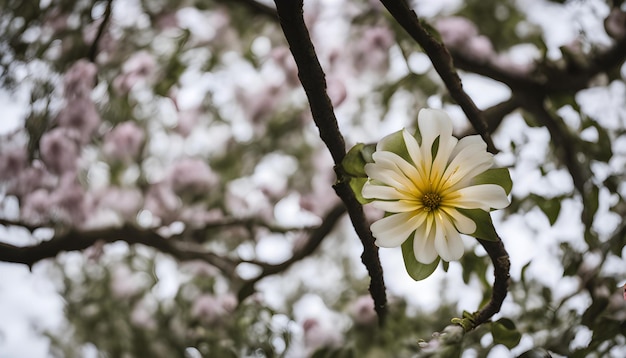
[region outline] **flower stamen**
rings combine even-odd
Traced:
[[[441,202],[441,197],[438,193],[428,192],[430,193],[425,193],[422,198],[422,202],[424,206],[424,210],[428,212],[436,210],[439,206]]]

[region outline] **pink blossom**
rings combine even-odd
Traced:
[[[394,34],[386,27],[379,26],[366,29],[360,38],[355,49],[355,66],[358,70],[371,69],[378,71],[385,71],[388,67],[389,50],[395,41]]]
[[[0,154],[0,180],[5,180],[17,177],[27,167],[28,163],[28,156],[25,148],[21,147],[4,150]]]
[[[435,24],[436,29],[438,30],[445,45],[454,48],[462,47],[472,38],[478,36],[478,31],[476,25],[466,18],[453,16],[454,17],[448,17],[437,20]]]
[[[59,220],[78,226],[82,225],[85,221],[90,211],[85,192],[75,176],[76,175],[66,174],[60,179],[60,184],[52,194],[53,202],[58,211],[57,215]]]
[[[98,208],[103,209],[109,209],[115,211],[122,217],[126,219],[130,218],[134,218],[141,207],[143,198],[138,189],[132,188],[123,188],[111,187],[102,192],[97,203]]]
[[[169,184],[162,182],[151,186],[145,197],[144,208],[149,211],[155,216],[161,219],[165,223],[170,223],[178,217],[178,212],[180,208],[181,204],[180,200],[172,190]]]
[[[94,102],[88,97],[80,97],[67,101],[66,105],[59,113],[56,120],[59,126],[77,130],[80,135],[79,140],[81,144],[89,143],[91,136],[98,127],[101,121],[100,115],[97,111]]]
[[[12,195],[22,198],[37,189],[42,188],[50,188],[55,184],[53,176],[44,167],[41,161],[34,161],[32,166],[24,169],[14,179],[10,181],[7,192]]]
[[[178,121],[177,125],[175,129],[179,133],[184,137],[189,136],[199,121],[200,111],[197,107],[193,109],[178,111]]]
[[[64,128],[58,127],[47,132],[43,135],[40,141],[39,146],[41,158],[49,171],[59,175],[63,173],[76,171],[77,161],[80,153],[80,149],[76,139],[78,132]]]
[[[64,79],[64,83],[65,97],[71,99],[79,97],[88,97],[95,84],[96,76],[98,71],[96,65],[84,59],[80,59],[71,66],[66,73]]]
[[[341,345],[343,339],[339,331],[336,330],[335,327],[331,327],[315,318],[307,318],[302,324],[304,335],[305,345],[311,352],[323,347],[337,347]]]
[[[195,194],[201,194],[206,193],[218,183],[218,179],[216,175],[203,160],[195,158],[187,158],[175,163],[170,170],[168,181],[171,185],[174,191],[178,194],[188,193]]]
[[[111,279],[110,288],[115,298],[126,299],[134,296],[141,292],[143,288],[143,284],[138,275],[133,273],[128,267],[124,265],[113,267],[111,274]]]
[[[219,299],[212,295],[208,294],[204,294],[197,297],[194,301],[191,308],[191,314],[195,317],[205,322],[209,323],[213,323],[217,321],[228,313],[223,306]]]
[[[136,304],[131,313],[130,319],[133,324],[139,328],[151,330],[157,328],[157,323],[154,317],[153,313],[150,312],[145,305],[140,303]]]
[[[467,56],[476,60],[483,61],[487,61],[495,56],[495,52],[492,44],[490,39],[486,36],[480,35],[481,36],[472,37],[462,49]]]
[[[245,111],[246,115],[252,123],[258,123],[265,119],[273,112],[274,112],[280,96],[281,87],[279,86],[269,84],[256,91],[252,91],[246,88],[238,88],[237,91],[236,96]]]
[[[103,147],[103,152],[110,158],[124,162],[129,162],[136,158],[140,152],[145,136],[143,130],[130,120],[117,125],[115,128],[105,135]]]
[[[369,325],[374,324],[377,320],[377,316],[374,305],[374,302],[371,295],[362,295],[353,303],[350,309],[351,315],[356,323],[360,325]]]
[[[152,55],[145,51],[142,51],[135,54],[124,63],[122,67],[122,74],[115,78],[113,85],[120,93],[128,93],[134,86],[151,78],[156,73],[156,61]]]
[[[38,189],[26,195],[21,202],[21,217],[27,221],[27,222],[40,223],[46,222],[50,220],[51,208],[54,204],[54,199],[50,196],[48,191],[44,189]]]

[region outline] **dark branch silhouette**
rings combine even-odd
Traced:
[[[331,102],[326,92],[326,84],[325,75],[318,60],[303,18],[302,0],[275,0],[276,5],[282,29],[288,42],[298,68],[298,76],[307,95],[314,120],[320,132],[320,137],[329,149],[335,163],[338,179],[335,190],[346,206],[354,227],[364,247],[362,260],[367,269],[371,279],[370,292],[374,300],[376,312],[378,313],[380,324],[384,322],[386,310],[386,296],[384,282],[377,248],[360,204],[356,199],[347,181],[339,168],[346,153],[344,139],[339,129]]]
[[[463,89],[462,82],[453,64],[453,60],[450,54],[444,45],[436,39],[423,27],[414,11],[410,9],[405,0],[381,0],[381,2],[387,9],[394,18],[404,29],[423,49],[426,54],[430,59],[435,69],[447,88],[451,96],[460,106],[472,125],[485,141],[490,152],[495,153],[497,152],[488,130],[487,124],[481,112],[472,100]]]

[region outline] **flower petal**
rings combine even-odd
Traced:
[[[432,226],[425,223],[418,227],[414,236],[414,251],[415,257],[417,261],[423,264],[429,264],[433,262],[438,256],[437,252],[435,248],[435,230]]]
[[[450,261],[459,260],[462,256],[464,252],[464,246],[460,235],[447,217],[439,216],[437,218],[436,232],[434,244],[436,251],[443,260],[450,262]]]
[[[369,178],[385,184],[385,185],[396,188],[402,190],[406,192],[410,192],[414,190],[414,185],[397,167],[394,169],[388,169],[376,163],[369,163],[364,166],[365,171]]]
[[[401,245],[418,226],[420,226],[425,218],[425,215],[416,215],[413,213],[400,213],[388,216],[373,223],[370,227],[373,235],[376,239],[376,245],[380,247],[396,247]]]
[[[396,189],[388,186],[379,185],[373,184],[369,181],[364,184],[362,191],[362,196],[369,199],[394,200],[407,199],[407,196]]]
[[[475,222],[455,209],[451,208],[444,211],[453,219],[456,228],[460,233],[467,234],[471,234],[475,232],[477,227]]]
[[[486,151],[486,145],[479,136],[472,136],[477,138],[471,138],[467,137],[462,139],[456,147],[462,147],[462,151],[456,154],[448,166],[443,176],[448,189],[454,189],[458,187],[466,186],[470,183],[472,178],[492,167],[493,163],[493,155]]]
[[[385,211],[393,213],[406,212],[422,209],[423,206],[416,200],[408,200],[386,201],[382,201],[376,200],[371,203],[375,208]]]
[[[420,110],[418,114],[418,124],[422,138],[421,149],[422,158],[427,166],[428,171],[430,171],[430,165],[433,161],[431,149],[433,144],[437,137],[440,137],[440,145],[442,140],[445,142],[452,137],[452,124],[451,120],[445,111],[425,108]]]
[[[417,168],[398,155],[392,152],[382,151],[380,152],[375,152],[372,157],[376,163],[387,168],[391,169],[393,168],[401,172],[409,179],[414,183],[424,175],[419,173]]]
[[[474,209],[479,208],[488,212],[490,208],[501,209],[509,205],[509,201],[505,192],[501,186],[493,184],[482,184],[473,186],[462,188],[453,193],[453,195],[460,195],[456,198],[448,205],[455,207],[470,209]]]
[[[418,170],[423,167],[423,158],[421,154],[420,147],[416,140],[407,130],[403,130],[402,135],[403,133],[403,137],[408,153],[415,166]]]

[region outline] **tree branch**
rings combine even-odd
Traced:
[[[494,266],[494,275],[495,277],[490,301],[482,308],[473,315],[474,323],[474,328],[488,321],[494,315],[500,311],[503,302],[506,297],[508,290],[510,266],[509,256],[501,239],[499,237],[497,241],[490,241],[478,239],[479,243],[483,246],[490,258]]]
[[[89,51],[88,58],[90,62],[95,62],[98,51],[98,44],[104,33],[104,30],[108,24],[112,11],[112,6],[113,0],[109,0],[107,3],[102,21],[99,27],[95,38],[91,46]]]
[[[319,246],[325,237],[329,234],[346,211],[344,204],[338,204],[327,213],[323,220],[321,225],[315,230],[311,234],[305,245],[290,258],[282,263],[274,265],[263,265],[259,263],[254,263],[262,267],[262,272],[256,277],[245,282],[239,291],[238,296],[240,302],[249,296],[254,292],[254,285],[259,281],[266,277],[285,271],[293,264],[312,254]]]
[[[309,101],[314,121],[320,132],[320,137],[328,148],[334,161],[338,182],[335,186],[336,192],[345,204],[356,231],[364,247],[362,260],[367,269],[371,279],[370,292],[374,300],[380,323],[383,324],[386,311],[386,297],[382,272],[377,249],[362,208],[355,197],[340,169],[341,163],[346,153],[344,139],[339,130],[331,102],[326,92],[326,84],[325,75],[318,60],[303,18],[303,0],[275,0],[281,26],[291,50],[298,68],[298,75]]]
[[[405,30],[423,49],[430,59],[435,69],[443,81],[451,96],[460,106],[470,122],[486,143],[490,152],[496,153],[497,151],[490,136],[486,122],[481,112],[472,100],[463,89],[462,82],[453,64],[453,59],[445,46],[432,36],[428,32],[421,24],[415,12],[410,9],[406,0],[381,0],[381,2],[395,19]]]
[[[193,260],[202,260],[216,267],[229,277],[234,271],[236,262],[212,253],[185,249],[178,246],[176,242],[163,237],[150,230],[142,230],[130,225],[126,225],[120,228],[110,228],[83,232],[72,230],[64,234],[34,245],[20,247],[5,243],[0,243],[0,261],[25,264],[30,267],[43,259],[55,257],[61,252],[78,251],[86,249],[101,240],[108,244],[117,241],[124,241],[130,244],[141,244],[151,247],[168,254],[182,261]]]
[[[505,101],[484,110],[483,113],[487,123],[487,129],[490,134],[494,133],[500,125],[504,118],[504,117],[520,107],[520,102],[515,95]],[[465,131],[460,137],[477,134],[476,130],[472,128]]]

